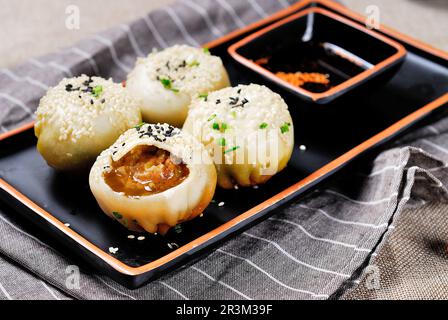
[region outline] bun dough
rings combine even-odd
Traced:
[[[209,155],[205,150],[204,146],[190,135],[167,124],[150,125],[146,124],[138,128],[131,129],[122,135],[113,146],[101,153],[91,170],[89,180],[91,190],[102,210],[110,217],[118,221],[130,230],[137,231],[146,231],[150,233],[159,232],[163,234],[169,228],[198,216],[208,205],[212,199],[215,191],[217,178],[215,168]],[[161,192],[148,195],[136,196],[127,195],[123,192],[117,192],[106,182],[105,175],[110,173],[115,163],[140,146],[152,146],[170,153],[174,158],[181,159],[189,171],[188,176],[178,184]],[[152,166],[144,170],[152,170]],[[136,176],[132,177],[135,182]]]
[[[149,123],[168,123],[174,126],[181,127],[186,117],[191,99],[199,95],[223,88],[230,85],[227,73],[220,58],[209,54],[204,49],[191,47],[184,45],[177,45],[158,52],[149,54],[147,58],[138,58],[135,68],[128,76],[126,86],[133,96],[140,100],[143,119]]]
[[[236,184],[242,186],[249,186],[263,183],[286,166],[291,156],[294,144],[294,130],[292,120],[286,104],[280,96],[264,86],[253,84],[224,89],[210,93],[205,99],[198,98],[193,101],[183,129],[189,132],[204,144],[211,155],[216,165],[218,176],[218,184],[225,189],[233,188]]]
[[[103,150],[107,148],[125,131],[141,122],[141,117],[137,101],[133,99],[121,85],[98,77],[90,77],[83,75],[76,78],[64,79],[55,87],[50,89],[42,99],[36,112],[35,134],[38,139],[37,148],[49,165],[59,170],[80,170],[89,167]]]

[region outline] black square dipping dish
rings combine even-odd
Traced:
[[[406,50],[402,45],[380,34],[330,11],[315,7],[300,12],[271,25],[252,34],[229,47],[229,53],[235,60],[266,78],[288,89],[307,101],[323,104],[329,102],[397,64],[406,56]]]

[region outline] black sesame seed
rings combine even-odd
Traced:
[[[103,98],[101,101],[101,103],[105,104],[103,103],[105,103],[105,99]]]
[[[230,97],[230,101],[231,100],[229,104],[232,105],[236,105],[238,103],[239,99],[239,97]]]

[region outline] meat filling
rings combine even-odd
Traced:
[[[189,170],[186,165],[170,156],[170,152],[158,148],[153,146],[137,146],[119,160],[112,163],[112,167],[111,171],[104,174],[105,181],[114,191],[123,193],[128,196],[143,196],[155,194],[162,192],[178,185],[189,176]]]

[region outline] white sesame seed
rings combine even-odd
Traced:
[[[70,227],[70,224],[68,223],[63,224],[67,227]]]
[[[224,206],[225,203],[223,202],[221,202],[217,205],[220,207]]]
[[[301,151],[305,151],[307,149],[305,145],[300,145],[299,148]]]
[[[112,254],[116,254],[118,252],[119,248],[109,247],[109,252]]]
[[[201,218],[204,216],[202,212],[199,216]]]
[[[171,249],[174,249],[177,248],[175,249],[179,248],[179,245],[175,243],[168,243],[168,247]]]
[[[135,239],[135,236],[133,235],[128,235],[128,239]]]
[[[145,237],[144,236],[140,236],[136,239],[140,241],[145,240]]]
[[[234,189],[237,190],[239,189],[238,185],[234,185]]]
[[[258,189],[260,187],[258,185],[254,185],[253,188],[254,189]]]

